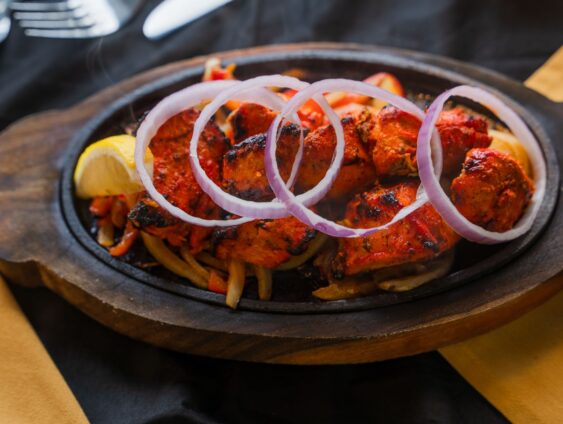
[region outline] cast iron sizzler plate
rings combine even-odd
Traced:
[[[251,286],[236,312],[224,307],[224,296],[199,289],[165,271],[149,272],[108,254],[93,238],[86,203],[75,198],[72,177],[77,159],[86,146],[101,138],[121,132],[167,94],[200,81],[205,57],[172,64],[141,74],[102,92],[66,111],[42,113],[19,121],[2,134],[0,161],[3,169],[14,170],[0,179],[0,207],[3,236],[0,248],[1,270],[15,281],[38,277],[44,284],[99,321],[120,332],[157,345],[196,354],[256,361],[288,363],[343,363],[362,362],[418,353],[477,334],[511,320],[554,294],[563,286],[561,278],[552,279],[563,267],[557,248],[562,239],[561,206],[558,201],[561,152],[556,152],[553,140],[563,134],[561,106],[498,74],[452,60],[407,51],[352,45],[328,44],[303,44],[252,49],[218,54],[224,63],[236,63],[236,76],[241,79],[300,68],[308,81],[337,77],[360,80],[378,71],[394,73],[409,93],[434,96],[455,85],[466,84],[485,88],[501,98],[523,118],[541,145],[547,165],[547,193],[532,230],[517,240],[498,246],[479,246],[464,242],[457,248],[455,266],[449,275],[406,293],[379,292],[363,298],[326,302],[315,299],[308,294],[318,284],[313,276],[295,271],[274,274],[274,299],[268,302],[257,300]],[[6,157],[20,155],[29,166],[17,166]]]

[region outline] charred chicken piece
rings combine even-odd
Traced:
[[[223,178],[226,191],[238,197],[248,200],[271,200],[274,196],[266,176],[264,161],[264,153],[266,141],[266,135],[262,133],[253,136],[231,147],[225,155],[223,162]],[[289,178],[294,159],[299,146],[300,132],[299,128],[292,123],[281,128],[276,155],[280,172],[284,180]]]
[[[248,138],[258,134],[265,133],[274,119],[276,115],[272,110],[261,105],[254,103],[245,102],[229,114],[227,121],[231,128],[232,132],[231,138],[232,144],[236,144],[242,142]]]
[[[189,161],[189,145],[195,121],[200,113],[194,109],[189,109],[174,116],[161,126],[149,145],[154,158],[153,179],[156,189],[174,205],[189,213],[202,218],[218,218],[220,210],[198,184],[192,172]],[[174,245],[179,245],[189,240],[190,249],[195,252],[203,249],[202,242],[210,233],[209,229],[187,225],[173,217],[150,199],[144,198],[130,211],[130,218],[136,227],[167,240]],[[226,137],[214,123],[210,121],[203,131],[198,148],[198,156],[203,169],[213,181],[220,184],[220,165],[228,144]]]
[[[246,262],[272,269],[277,267],[288,261],[292,257],[302,254],[307,248],[310,241],[314,238],[316,231],[302,223],[294,217],[272,220],[257,220],[235,227],[214,230],[213,239],[213,245],[216,257],[223,260],[228,259],[239,259]]]
[[[375,119],[375,124],[366,140],[371,147],[373,160],[378,176],[382,177],[401,176],[417,176],[416,149],[417,138],[421,123],[419,119],[408,113],[391,106],[387,106],[378,113]],[[459,108],[455,108],[441,113],[436,125],[439,132],[444,153],[443,171],[445,175],[454,175],[458,173],[466,153],[472,148],[490,146],[491,140],[487,133],[487,124],[484,119],[472,117]]]
[[[189,237],[191,226],[175,218],[162,208],[153,200],[147,196],[138,201],[130,212],[128,217],[135,227],[140,229],[159,238],[167,240],[171,245],[179,246],[183,244]]]
[[[361,136],[361,129],[366,119],[371,119],[366,115],[346,116],[341,120],[344,131],[345,145],[344,159],[339,174],[327,195],[325,199],[345,199],[373,184],[376,179],[376,173]],[[298,176],[297,184],[301,191],[305,191],[316,185],[323,178],[331,163],[336,142],[336,136],[332,126],[323,126],[308,134],[304,141],[303,160]]]
[[[463,161],[467,152],[473,148],[484,148],[490,145],[492,140],[489,136],[487,123],[483,118],[471,116],[459,108],[455,108],[441,113],[436,125],[440,135],[444,158],[444,166],[443,171],[445,175],[456,175],[460,172]]]
[[[399,176],[415,176],[418,174],[416,160],[416,145],[418,132],[422,122],[414,116],[408,113],[394,107],[389,106],[382,109],[375,117],[375,122],[368,141],[372,149],[372,159],[378,176],[382,177]]]
[[[455,206],[469,221],[490,231],[503,232],[512,228],[522,215],[534,192],[534,187],[533,183],[523,170],[520,164],[510,156],[497,150],[482,148],[469,150],[466,157],[461,175],[454,179],[451,185],[451,199]]]
[[[136,228],[140,229],[154,236],[167,241],[174,246],[181,246],[187,243],[192,253],[197,253],[206,247],[206,242],[212,232],[209,228],[198,226],[188,224],[176,218],[162,208],[153,200],[147,196],[139,201],[129,213],[128,218]],[[210,208],[213,208],[214,213],[206,218],[212,219],[219,218],[217,206],[210,199],[206,199]],[[193,214],[197,216],[206,215],[198,211],[205,209],[203,202]]]
[[[454,246],[459,237],[442,219],[438,213],[430,204],[426,204],[389,228],[365,237],[338,239],[339,244],[333,268],[334,276],[341,277],[406,263],[431,260]],[[419,181],[409,180],[389,187],[379,186],[358,195],[348,203],[344,222],[351,227],[364,228],[380,225],[390,221],[398,211],[415,200]]]

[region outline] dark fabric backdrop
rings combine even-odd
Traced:
[[[312,367],[275,366],[206,359],[165,351],[133,341],[107,330],[44,289],[13,288],[16,297],[91,421],[97,423],[280,423],[293,422],[322,423],[351,422],[422,423],[433,422],[495,423],[507,421],[473,389],[436,352],[413,357],[359,366]],[[275,43],[306,41],[346,41],[399,47],[441,54],[490,68],[522,80],[543,63],[563,42],[563,4],[555,1],[457,1],[453,0],[371,1],[236,0],[227,6],[199,20],[158,42],[142,39],[141,28],[144,18],[157,1],[148,1],[139,14],[119,32],[101,39],[85,40],[51,40],[27,38],[16,24],[7,41],[0,46],[0,130],[22,116],[47,109],[68,107],[101,89],[140,71],[172,61],[223,50]]]

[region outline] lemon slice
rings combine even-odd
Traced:
[[[528,157],[526,151],[518,139],[509,133],[493,130],[488,131],[489,136],[493,138],[490,148],[509,154],[511,156],[521,164],[527,175],[531,175],[531,169]]]
[[[124,134],[106,138],[96,142],[86,148],[79,158],[74,174],[74,181],[78,198],[89,198],[97,196],[115,195],[132,193],[142,191],[143,187],[136,170],[134,158],[135,144],[135,137]],[[152,171],[153,155],[148,150],[144,160],[148,170]]]

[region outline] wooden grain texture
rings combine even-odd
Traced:
[[[189,67],[203,65],[205,58],[196,58],[148,71],[101,92],[68,110],[42,113],[20,120],[0,135],[0,272],[14,282],[37,284],[40,280],[49,288],[101,323],[123,334],[159,346],[200,355],[262,362],[304,364],[355,363],[392,358],[426,351],[482,333],[505,323],[542,303],[563,287],[563,279],[554,277],[563,267],[559,253],[563,230],[563,216],[560,203],[547,231],[522,257],[498,271],[456,289],[412,302],[364,311],[324,314],[281,314],[247,311],[236,311],[183,297],[147,286],[124,274],[120,274],[87,251],[70,232],[61,212],[59,180],[71,138],[95,115],[120,96],[157,79]],[[495,81],[499,90],[516,90],[513,97],[525,104],[547,133],[554,134],[563,131],[561,124],[554,119],[553,104],[499,76],[482,74]],[[321,49],[365,49],[356,45],[309,44],[260,48],[219,54],[224,59],[292,50]],[[453,61],[412,53],[410,58],[434,65],[454,65],[458,71],[480,75],[479,71]],[[396,54],[394,50],[374,49],[385,56]]]

